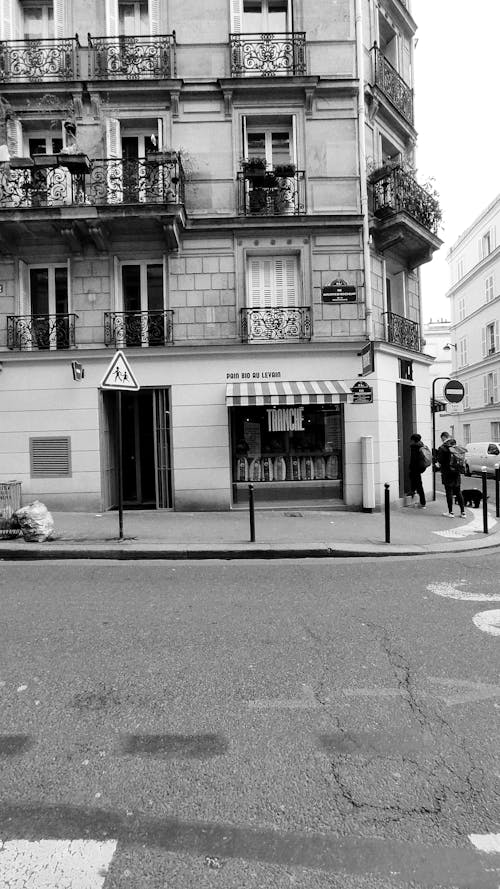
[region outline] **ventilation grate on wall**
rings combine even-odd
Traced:
[[[67,436],[62,437],[44,437],[30,438],[30,467],[31,477],[69,477],[71,473],[71,439]]]

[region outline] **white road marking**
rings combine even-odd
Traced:
[[[491,594],[469,592],[458,588],[459,585],[465,583],[465,581],[461,581],[454,583],[448,583],[444,582],[431,584],[427,585],[426,589],[435,594],[443,597],[467,601],[476,601],[480,602],[495,601],[500,601],[500,592]]]
[[[488,834],[473,834],[469,835],[469,839],[475,847],[481,851],[489,853],[500,853],[500,834],[495,834],[492,833]]]
[[[451,678],[429,677],[431,682],[441,686],[445,689],[462,689],[451,694],[438,693],[434,696],[441,698],[447,706],[452,706],[460,704],[471,703],[491,698],[500,696],[500,686],[490,685],[483,683]]]
[[[473,622],[479,629],[491,635],[500,636],[500,609],[493,609],[495,610],[482,611],[474,615]]]
[[[456,523],[452,528],[441,531],[433,531],[436,535],[448,538],[457,539],[461,539],[478,533],[483,532],[483,517],[481,512],[476,512],[472,520],[466,523],[456,515],[452,521]],[[488,530],[491,530],[497,523],[496,518],[490,513],[488,513]]]
[[[4,843],[0,839],[0,885],[14,889],[101,889],[117,845],[117,841],[49,840],[32,841],[22,840],[11,840]]]

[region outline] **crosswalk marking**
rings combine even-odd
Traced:
[[[490,834],[473,834],[469,835],[469,838],[472,843],[478,850],[488,853],[500,853],[500,834],[488,833]]]
[[[0,885],[14,889],[102,889],[105,878],[117,845],[115,840],[106,842],[75,840],[46,840],[32,841],[16,839],[4,842],[0,841]]]

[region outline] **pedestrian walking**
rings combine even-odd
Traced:
[[[452,448],[455,448],[457,442],[446,432],[441,433],[441,445],[438,449],[436,456],[436,468],[440,469],[441,473],[442,481],[445,491],[448,510],[442,515],[452,518],[454,517],[453,506],[454,497],[460,509],[460,518],[466,518],[465,507],[461,489],[461,474],[459,469],[453,456]]]
[[[419,499],[419,504],[411,504],[419,508],[426,509],[426,500],[422,482],[422,474],[429,464],[424,456],[423,451],[424,446],[421,437],[418,433],[413,433],[410,438],[410,459],[409,464],[410,486],[410,491],[412,498],[418,493]]]

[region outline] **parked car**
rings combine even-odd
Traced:
[[[480,473],[484,465],[489,475],[495,475],[495,464],[500,464],[500,442],[494,442],[484,441],[482,442],[471,442],[466,445],[465,461],[466,465],[466,475],[470,475],[476,473]]]

